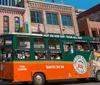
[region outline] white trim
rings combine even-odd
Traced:
[[[25,12],[25,8],[18,7],[8,6],[0,5],[0,10],[9,10],[21,12]]]
[[[25,33],[18,33],[14,32],[10,32],[8,33],[3,33],[6,34],[10,34],[21,35],[27,35],[38,36],[43,36],[43,34],[37,34]]]

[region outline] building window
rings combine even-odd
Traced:
[[[5,5],[8,5],[8,0],[5,0]]]
[[[9,6],[11,6],[11,0],[9,0]]]
[[[96,30],[92,30],[92,33],[93,37],[97,37],[97,31]]]
[[[42,13],[40,12],[32,11],[30,12],[31,16],[31,22],[34,23],[42,23]]]
[[[58,23],[57,14],[47,13],[46,12],[47,24],[58,25]]]
[[[15,32],[19,32],[20,30],[20,18],[19,17],[15,17]]]
[[[5,4],[5,0],[2,0],[3,4],[4,6]]]
[[[72,20],[70,15],[62,15],[62,22],[63,26],[72,26]]]
[[[15,0],[12,0],[12,6],[15,6]]]
[[[0,6],[2,3],[2,1],[0,0]]]
[[[81,31],[80,34],[80,36],[85,36],[85,31]]]
[[[8,16],[4,16],[3,19],[3,21],[4,33],[9,32],[9,17]]]

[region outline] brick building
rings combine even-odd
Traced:
[[[84,9],[76,9],[75,12],[76,12],[76,16],[77,16],[81,13],[85,11]]]
[[[25,12],[25,16],[24,20],[27,21],[28,21],[29,27],[29,32],[32,33],[51,33],[64,34],[79,35],[79,32],[77,24],[76,16],[75,11],[73,6],[66,5],[62,4],[58,4],[54,3],[44,2],[43,0],[22,0],[22,2],[21,1],[20,6],[24,7],[22,6],[24,6],[26,11]],[[23,2],[24,1],[24,4]]]
[[[10,6],[6,6],[0,5],[0,22],[1,20],[0,27],[0,33],[4,33],[13,32],[20,32],[21,29],[19,29],[23,26],[24,18],[25,9],[23,8],[16,7]]]
[[[100,4],[99,4],[95,6],[86,11],[85,11],[82,13],[78,15],[78,21],[79,31],[81,36],[87,36],[100,37]]]

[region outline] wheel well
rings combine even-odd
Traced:
[[[95,74],[95,77],[99,71],[100,73],[100,70],[97,70]]]
[[[41,73],[44,77],[46,81],[46,77],[44,73],[42,72],[38,72],[34,73],[33,77],[36,73]]]

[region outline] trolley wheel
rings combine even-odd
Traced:
[[[35,73],[33,77],[33,84],[36,85],[44,85],[46,81],[45,76],[41,73]]]
[[[100,71],[97,71],[96,76],[96,81],[100,82]]]

